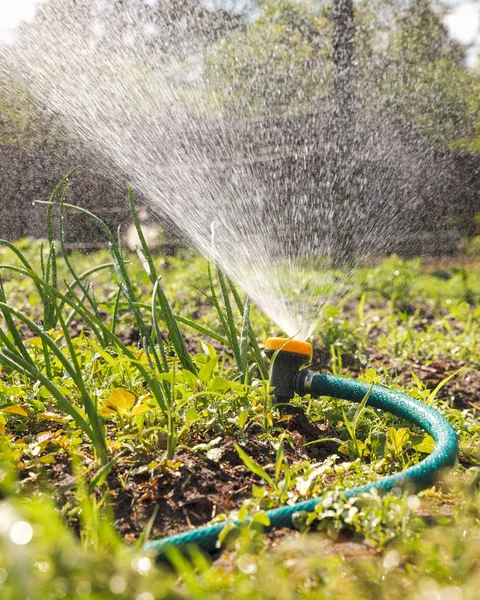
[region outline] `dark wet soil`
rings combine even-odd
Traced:
[[[260,436],[260,428],[250,430],[248,441],[239,442],[232,437],[226,437],[219,446],[219,460],[211,460],[205,454],[179,449],[173,461],[159,465],[153,472],[145,468],[153,457],[145,457],[144,464],[137,458],[134,464],[130,456],[121,457],[108,477],[109,495],[115,518],[115,526],[127,542],[134,543],[147,526],[151,518],[155,514],[151,536],[155,537],[169,535],[205,524],[219,514],[227,514],[241,506],[244,500],[251,497],[252,484],[261,484],[260,479],[244,466],[233,444],[238,442],[248,454],[270,474],[274,472],[275,452]],[[307,442],[332,435],[323,424],[311,424],[302,413],[284,414],[278,424],[291,434],[293,445],[285,445],[285,455],[291,463],[301,460],[321,461],[337,450],[336,444],[328,443],[317,446],[305,446]],[[21,472],[22,485],[25,491],[47,489],[56,500],[60,508],[67,506],[75,491],[76,483],[68,457],[61,452],[56,454],[56,462],[45,466],[39,475],[34,475],[28,470]],[[77,515],[68,515],[68,509],[66,515],[74,530],[78,530]],[[91,463],[91,457],[85,452],[84,463]]]
[[[115,506],[116,526],[125,538],[134,540],[145,527],[157,507],[152,533],[157,536],[172,534],[205,524],[217,515],[226,514],[241,506],[244,500],[250,497],[253,484],[259,484],[261,480],[244,466],[234,447],[234,438],[226,438],[219,447],[221,455],[218,461],[211,460],[204,455],[187,451],[179,451],[174,459],[178,467],[166,468],[152,480],[147,473],[130,478],[124,488],[119,482],[125,472],[125,468],[120,467],[109,479]],[[293,435],[294,447],[285,446],[285,456],[292,462],[309,458],[320,462],[337,449],[335,444],[323,444],[320,448],[316,446],[305,446],[306,442],[329,436],[329,432],[323,431],[318,425],[309,423],[303,415],[296,414],[283,418],[280,424]],[[252,433],[247,443],[240,444],[249,455],[270,473],[274,470],[275,454],[267,444]]]

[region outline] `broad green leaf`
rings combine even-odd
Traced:
[[[217,353],[215,349],[212,344],[209,343],[204,340],[199,339],[200,346],[201,346],[203,351],[209,358],[213,359],[217,357]]]
[[[40,420],[47,420],[56,422],[61,423],[66,423],[72,420],[72,417],[68,415],[62,415],[52,412],[40,412],[42,413],[37,413],[36,417]]]
[[[252,496],[261,499],[265,498],[266,492],[266,490],[265,486],[258,486],[254,484],[253,486],[252,484]]]
[[[204,383],[208,383],[211,379],[218,362],[218,356],[214,356],[216,357],[210,359],[206,364],[202,366],[198,372],[198,379]]]
[[[223,392],[228,390],[232,388],[232,382],[229,381],[220,377],[214,377],[209,386],[211,391],[216,391]]]
[[[357,439],[358,440],[349,440],[345,442],[338,447],[339,452],[346,455],[350,457],[363,457],[365,453],[366,448],[366,444],[362,441]]]
[[[397,429],[393,427],[389,427],[387,434],[388,445],[393,452],[397,455],[401,453],[404,447],[410,440],[410,431],[405,428],[401,428]]]
[[[268,527],[270,524],[270,520],[266,513],[262,511],[263,512],[259,512],[255,513],[252,519],[252,523],[259,524],[263,526]]]
[[[238,512],[238,520],[243,523],[248,516],[248,506],[245,502],[241,507]]]
[[[248,411],[245,409],[241,411],[241,412],[237,419],[237,426],[239,427],[243,427],[247,421],[248,419]]]
[[[151,407],[146,404],[141,404],[139,405],[134,407],[131,411],[132,416],[135,416],[142,413],[147,412],[151,410]]]
[[[432,437],[427,434],[416,436],[411,436],[412,446],[416,451],[423,453],[428,454],[432,453],[435,447],[435,443]]]
[[[191,407],[186,411],[185,416],[187,423],[190,423],[194,421],[198,418],[198,413],[195,407]]]

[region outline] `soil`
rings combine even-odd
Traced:
[[[181,465],[175,469],[166,468],[151,481],[147,472],[130,477],[124,489],[120,483],[120,477],[124,476],[128,467],[120,467],[109,479],[115,510],[117,530],[128,540],[135,540],[146,526],[154,511],[158,507],[152,530],[154,536],[169,535],[205,524],[219,514],[226,514],[240,507],[244,501],[251,496],[252,484],[260,484],[260,479],[249,471],[243,464],[234,447],[235,440],[227,437],[219,447],[221,458],[217,461],[211,460],[204,455],[187,451],[179,451],[174,460]],[[336,450],[336,444],[324,444],[320,447],[305,446],[305,442],[328,436],[329,432],[321,431],[321,426],[309,423],[303,414],[295,414],[283,418],[280,424],[293,436],[294,448],[286,444],[285,455],[291,463],[309,458],[313,461],[322,461]],[[258,437],[259,431],[252,431],[247,444],[243,445],[245,451],[271,475],[274,469],[275,453]]]
[[[134,544],[148,524],[152,516],[156,512],[151,535],[155,537],[170,535],[206,524],[217,515],[227,514],[240,507],[245,500],[251,496],[252,485],[261,483],[260,479],[244,466],[234,447],[235,439],[231,437],[225,439],[219,447],[220,457],[218,461],[211,460],[206,455],[180,449],[171,463],[155,468],[153,479],[145,464],[153,457],[145,457],[145,463],[136,462],[133,466],[130,457],[121,457],[108,477],[109,491],[115,518],[115,526],[126,542]],[[285,444],[285,455],[291,464],[301,460],[323,461],[338,448],[334,443],[306,446],[306,442],[331,435],[324,425],[311,424],[301,412],[283,415],[278,424],[291,434],[293,445]],[[76,485],[68,457],[61,452],[56,455],[56,463],[47,466],[39,477],[26,470],[20,474],[24,489],[30,491],[47,488],[60,507],[67,506]],[[274,471],[275,453],[260,436],[261,430],[257,428],[250,430],[248,441],[241,444],[246,452],[271,475]],[[68,518],[74,530],[78,532],[77,517],[73,515]],[[84,458],[89,461],[89,454],[85,453]]]

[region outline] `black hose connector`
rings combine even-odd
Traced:
[[[270,385],[273,389],[274,403],[288,403],[294,396],[296,392],[296,379],[301,370],[311,361],[312,353],[312,347],[310,343],[293,340],[289,340],[282,338],[268,338],[265,342],[265,352],[268,358],[272,360],[276,351],[270,381]]]

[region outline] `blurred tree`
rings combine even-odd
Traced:
[[[475,133],[479,115],[478,75],[465,66],[463,48],[449,38],[441,12],[424,0],[363,0],[354,4],[348,0],[332,0],[327,3],[304,0],[261,1],[259,17],[209,48],[205,63],[205,84],[210,103],[219,114],[262,122],[256,131],[283,128],[280,134],[255,138],[261,155],[264,147],[283,146],[283,152],[269,154],[276,161],[290,154],[289,172],[283,167],[284,179],[290,178],[290,186],[277,201],[294,214],[305,205],[311,210],[320,203],[325,210],[309,235],[331,236],[331,255],[336,264],[348,263],[368,238],[388,245],[388,237],[422,229],[427,214],[434,223],[449,195],[448,187],[453,179],[440,154]],[[266,181],[265,189],[275,186],[273,181]]]
[[[334,108],[337,126],[344,129],[341,138],[347,142],[353,129],[353,115],[366,116],[385,114],[396,120],[400,118],[445,147],[467,143],[479,128],[478,117],[480,113],[480,74],[466,67],[464,48],[450,39],[440,11],[426,0],[413,0],[407,4],[400,0],[363,0],[354,7],[351,0],[335,0],[330,4],[309,1],[279,0],[262,2],[260,16],[210,47],[205,64],[205,82],[211,101],[219,113],[250,118],[272,118],[324,113]]]
[[[390,112],[400,113],[423,133],[443,146],[455,145],[456,141],[472,134],[475,130],[480,113],[480,98],[478,94],[479,76],[465,66],[465,49],[451,39],[438,11],[433,9],[428,0],[414,0],[409,6],[394,17],[388,48],[382,60],[383,75],[378,81],[378,87],[369,91],[377,98],[380,106]]]
[[[331,77],[331,48],[329,40],[332,28],[327,8],[311,9],[303,3],[290,0],[261,3],[261,14],[243,29],[232,33],[210,48],[206,55],[205,68],[205,81],[211,105],[225,115],[240,116],[245,118],[278,117],[291,117],[309,113],[328,99]]]
[[[14,46],[10,49],[0,46],[0,142],[23,146],[51,146],[62,141],[63,134],[54,114],[49,113],[50,107],[43,106],[28,92],[28,77],[36,78],[34,72],[28,68],[17,69],[16,58],[30,55],[48,57],[57,54],[59,63],[64,56],[78,62],[80,71],[82,53],[98,51],[104,53],[104,62],[111,65],[110,70],[105,69],[105,77],[123,77],[124,82],[145,80],[147,72],[152,80],[166,65],[200,55],[205,47],[243,25],[245,12],[254,5],[255,0],[241,0],[233,3],[223,0],[210,0],[209,6],[201,0],[49,0],[38,5],[34,21],[21,24],[16,34]],[[13,78],[16,70],[21,77]],[[155,67],[160,67],[154,75]]]
[[[61,126],[55,118],[42,112],[26,87],[7,74],[0,66],[0,143],[24,148],[33,147],[53,148],[63,134]]]

